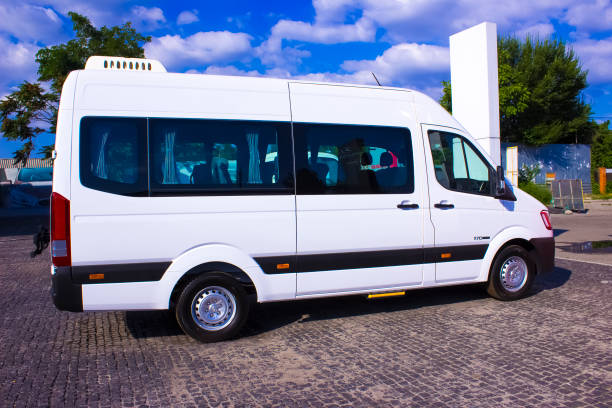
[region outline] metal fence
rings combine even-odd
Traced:
[[[26,164],[24,167],[22,164],[16,165],[14,163],[15,160],[11,158],[0,158],[0,169],[13,168],[24,168],[22,167],[32,168],[53,167],[52,159],[48,159],[32,158],[28,159]]]
[[[519,169],[524,165],[530,166],[539,165],[541,169],[540,173],[536,176],[535,183],[540,184],[546,184],[546,173],[555,173],[554,180],[571,179],[576,179],[581,180],[584,193],[592,193],[591,180],[591,163],[590,146],[582,144],[551,144],[538,147],[531,147],[518,144],[518,167]],[[506,169],[506,156],[505,152],[507,147],[517,146],[517,143],[501,143],[502,155],[501,153],[502,165]]]

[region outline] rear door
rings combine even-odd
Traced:
[[[418,169],[422,167],[422,146],[415,131],[410,93],[390,90],[292,83],[290,87],[295,148],[297,236],[297,295],[302,296],[414,286],[422,283],[424,200],[423,183],[415,183],[421,175]]]

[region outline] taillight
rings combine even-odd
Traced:
[[[552,226],[549,215],[548,211],[542,210],[540,213],[542,220],[547,230],[552,230]]]
[[[71,266],[70,240],[70,203],[68,199],[53,191],[51,198],[51,245],[52,263],[56,266]]]

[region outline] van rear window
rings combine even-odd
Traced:
[[[98,190],[123,195],[147,195],[146,150],[146,119],[126,118],[87,117],[81,120],[80,139],[80,171],[81,183],[85,186]]]

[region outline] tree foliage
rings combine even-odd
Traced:
[[[606,121],[600,125],[591,147],[591,159],[592,167],[595,171],[598,167],[612,168],[612,132],[609,128],[610,122]]]
[[[48,83],[47,89],[39,83],[23,82],[15,91],[4,98],[0,103],[0,113],[1,129],[6,139],[24,141],[23,147],[14,153],[15,162],[25,164],[34,148],[34,140],[37,135],[46,131],[54,133],[57,120],[57,109],[63,84],[70,72],[74,70],[83,69],[88,58],[94,55],[140,58],[144,57],[143,45],[152,39],[136,32],[129,22],[119,26],[95,28],[88,18],[73,12],[69,12],[75,34],[75,38],[66,43],[41,49],[37,52],[35,61],[38,65],[38,80]],[[53,150],[53,145],[41,147],[40,151],[47,159]]]
[[[34,147],[34,138],[46,130],[41,126],[51,126],[53,132],[58,100],[57,95],[45,92],[40,84],[24,81],[17,90],[0,101],[0,117],[2,121],[0,129],[6,139],[13,141],[24,141],[22,148],[14,152],[15,163],[21,162],[25,164]]]
[[[587,87],[587,73],[583,70],[575,53],[560,40],[543,40],[528,38],[523,41],[514,37],[507,37],[498,39],[498,61],[501,140],[507,142],[517,142],[535,146],[552,143],[590,143],[598,130],[598,126],[589,118],[591,113],[590,106],[583,101],[581,92]],[[451,88],[449,82],[443,82],[444,93],[440,102],[447,110],[451,110]]]

